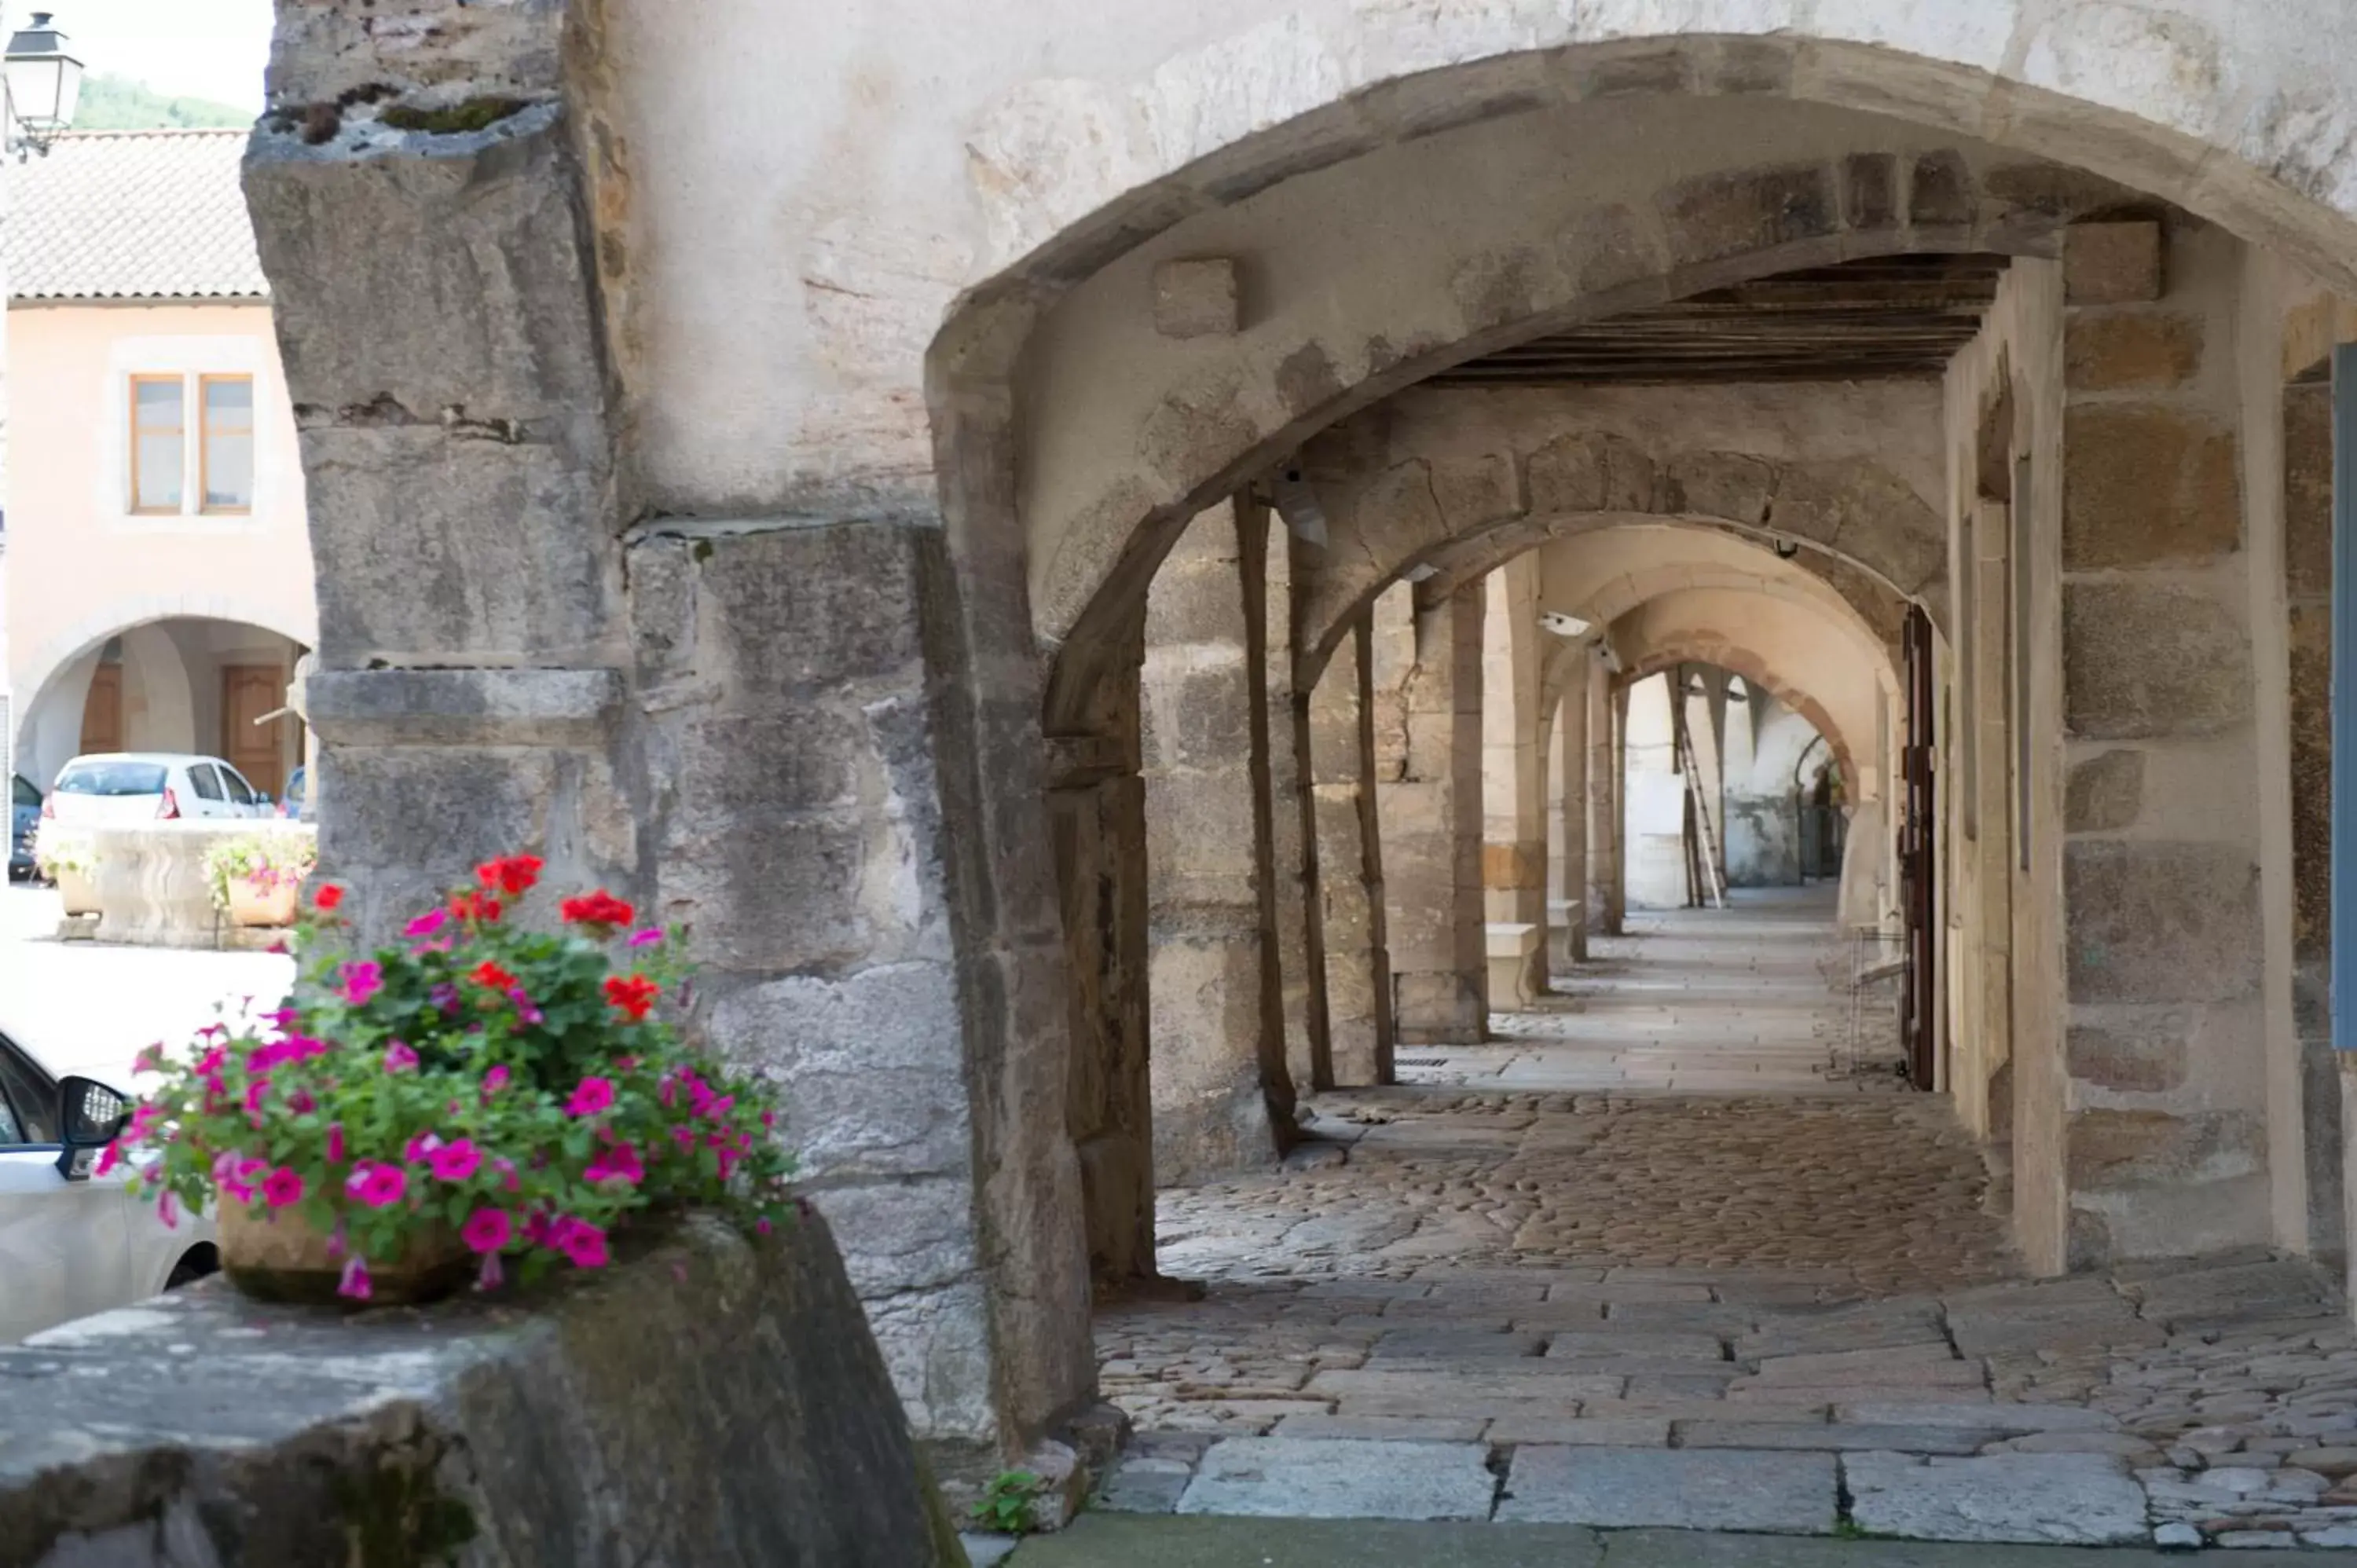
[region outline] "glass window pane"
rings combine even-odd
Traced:
[[[182,495],[183,441],[178,431],[167,434],[142,434],[137,440],[137,491],[135,500],[135,510],[176,511],[180,509]]]
[[[209,426],[251,430],[253,402],[253,384],[249,377],[208,377],[203,381],[206,415]]]
[[[138,423],[142,429],[179,428],[183,423],[183,386],[178,378],[153,378],[135,381],[134,389]]]
[[[210,765],[197,765],[188,769],[196,795],[208,801],[221,801],[224,798],[221,779]]]
[[[252,508],[253,489],[253,436],[249,433],[226,433],[217,430],[209,431],[206,443],[204,508],[212,510],[239,510]]]

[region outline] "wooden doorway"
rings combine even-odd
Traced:
[[[95,667],[85,702],[78,749],[81,754],[109,753],[124,749],[122,692],[122,665],[116,661],[102,661]]]
[[[1900,848],[1906,962],[1902,998],[1902,1023],[1910,1081],[1921,1090],[1936,1087],[1939,1007],[1936,946],[1940,932],[1935,878],[1937,864],[1933,762],[1936,691],[1931,622],[1920,607],[1910,607],[1904,628],[1907,736],[1903,753],[1904,797]]]
[[[284,793],[286,773],[284,726],[292,721],[284,717],[257,725],[256,721],[284,706],[287,682],[286,671],[281,666],[226,665],[222,667],[222,730],[221,754],[257,789],[275,799]]]

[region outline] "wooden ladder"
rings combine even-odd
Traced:
[[[1695,822],[1699,843],[1700,875],[1694,879],[1697,896],[1706,894],[1711,908],[1726,908],[1724,882],[1711,812],[1702,794],[1698,767],[1685,714],[1684,693],[1679,691],[1673,705],[1674,762],[1684,783],[1688,803]]]

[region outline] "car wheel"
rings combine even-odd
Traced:
[[[219,1264],[217,1253],[210,1245],[202,1245],[191,1250],[179,1260],[164,1285],[167,1292],[175,1290],[218,1272]]]

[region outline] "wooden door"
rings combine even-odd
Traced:
[[[284,726],[293,722],[290,716],[257,725],[254,721],[284,706],[287,673],[279,666],[229,665],[223,667],[222,732],[221,753],[257,789],[275,799],[284,792],[285,772]]]
[[[1907,736],[1903,755],[1904,795],[1900,852],[1906,954],[1902,1015],[1910,1078],[1916,1088],[1930,1090],[1935,1084],[1939,1004],[1935,944],[1940,928],[1935,882],[1937,864],[1933,763],[1935,687],[1931,624],[1921,607],[1910,607],[1904,629]]]
[[[118,662],[101,662],[95,669],[85,702],[79,746],[81,755],[122,751],[124,744],[122,704],[122,665]]]

